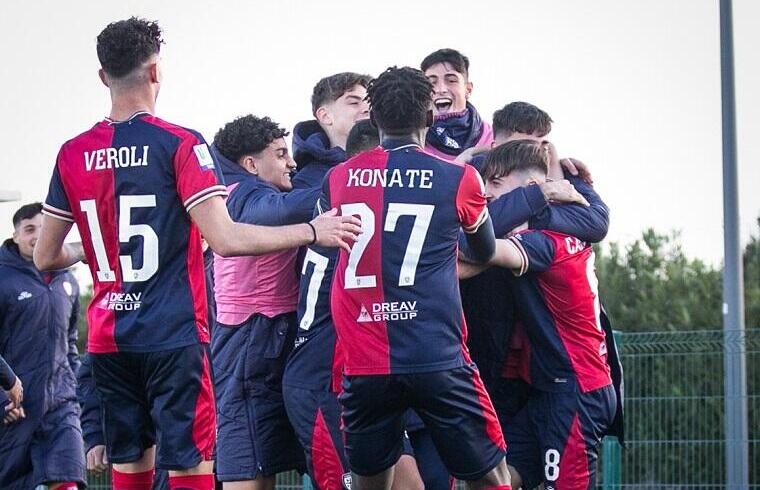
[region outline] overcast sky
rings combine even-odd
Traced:
[[[193,1],[4,1],[0,18],[0,133],[2,140],[0,189],[21,191],[24,202],[44,199],[57,152],[61,144],[109,114],[108,90],[98,81],[95,37],[108,22],[136,15],[160,21],[166,42],[162,52],[164,79],[156,110],[159,117],[201,131],[209,141],[225,122],[243,114],[267,115],[289,128],[310,116],[309,96],[317,79],[342,70],[377,74],[391,64],[417,66],[425,55],[440,47],[456,47],[471,59],[472,101],[485,119],[509,101],[525,100],[545,109],[555,121],[552,137],[561,155],[580,158],[592,168],[597,188],[611,208],[610,241],[628,242],[650,226],[662,231],[680,230],[687,254],[719,263],[723,245],[722,211],[719,41],[717,0],[518,0],[485,2],[384,0],[376,2],[340,1],[205,2]],[[741,218],[743,240],[757,233],[756,219],[760,213],[760,146],[752,140],[760,131],[760,70],[755,49],[760,43],[760,1],[734,1]],[[8,237],[12,231],[11,216],[20,203],[0,203],[0,232]]]

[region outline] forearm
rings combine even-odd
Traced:
[[[315,237],[311,226],[305,223],[278,227],[260,226],[232,222],[225,240],[226,244],[221,247],[222,251],[218,251],[212,246],[217,253],[226,256],[259,255],[300,247],[312,243]]]
[[[474,264],[464,260],[458,260],[458,278],[461,280],[468,279],[478,275],[491,267],[489,264]]]
[[[554,204],[549,206],[531,220],[530,225],[532,229],[544,229],[572,235],[584,241],[594,243],[599,242],[605,238],[609,227],[609,210],[607,206],[593,187],[580,179],[568,175],[568,180],[572,183],[580,194],[587,200],[590,205],[586,206],[575,204]]]
[[[492,222],[489,216],[484,223],[473,233],[465,233],[467,245],[466,251],[467,259],[475,263],[484,264],[488,262],[493,257],[495,248],[495,241]]]
[[[11,368],[4,359],[0,355],[0,387],[5,390],[9,390],[13,387],[16,382],[16,376]]]
[[[492,219],[495,236],[500,237],[504,236],[518,226],[526,222],[534,216],[547,208],[547,200],[539,186],[529,186],[516,189],[508,193],[489,203],[488,208]]]
[[[35,247],[34,262],[38,269],[45,271],[66,269],[79,262],[85,260],[84,250],[81,242],[63,244],[58,250],[48,254],[37,252],[37,247]]]

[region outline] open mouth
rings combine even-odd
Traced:
[[[453,99],[446,97],[442,97],[444,98],[439,98],[434,100],[434,104],[437,111],[445,113],[449,111],[453,103]]]

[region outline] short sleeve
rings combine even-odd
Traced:
[[[192,135],[183,139],[176,151],[174,157],[174,163],[177,191],[187,211],[206,200],[215,196],[226,196],[227,192],[225,187],[217,181],[215,161],[205,141],[199,136]]]
[[[529,272],[542,272],[546,270],[551,266],[555,259],[555,248],[553,240],[541,232],[537,231],[528,231],[530,232],[520,233],[513,236],[508,239],[511,243],[515,245],[523,258],[523,266],[519,271],[515,270],[515,275],[520,276]]]
[[[464,232],[470,234],[475,233],[488,218],[487,202],[485,196],[483,181],[475,168],[469,165],[464,165],[464,173],[460,182],[456,197],[456,206],[458,215]]]
[[[55,166],[49,186],[49,190],[43,206],[43,214],[69,222],[73,223],[74,219],[70,203],[62,183],[59,166],[60,160],[60,153]]]

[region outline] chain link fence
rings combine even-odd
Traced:
[[[626,391],[625,396],[627,449],[621,450],[615,441],[608,438],[603,445],[599,470],[599,487],[605,490],[657,489],[661,490],[725,488],[724,425],[723,332],[719,330],[686,332],[620,333],[617,337],[625,371]],[[747,380],[749,427],[750,488],[760,490],[760,328],[747,330],[745,337],[747,361]],[[310,485],[294,472],[278,475],[276,488],[284,490],[310,490]],[[90,489],[111,489],[108,476],[90,479]]]

